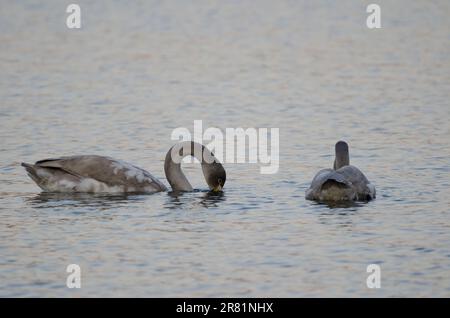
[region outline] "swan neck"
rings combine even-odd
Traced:
[[[181,162],[184,157],[188,156],[192,156],[201,162],[204,175],[205,173],[205,166],[210,164],[203,159],[212,154],[207,148],[200,144],[188,141],[189,142],[182,142],[173,146],[167,153],[165,159],[164,168],[167,180],[171,186],[173,191],[191,191],[194,189],[181,169]]]
[[[348,152],[344,153],[336,153],[336,157],[334,163],[334,170],[337,170],[345,166],[346,166],[350,165],[350,161]]]
[[[182,171],[180,163],[176,163],[172,161],[170,156],[166,156],[164,167],[166,177],[173,191],[191,191],[193,190],[192,186]],[[169,151],[168,155],[171,153]]]

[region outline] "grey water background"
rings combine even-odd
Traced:
[[[366,297],[399,296],[450,297],[450,144],[449,140],[450,56],[450,1],[377,1],[382,10],[382,29],[371,30],[366,27],[366,1],[76,1],[81,7],[82,30],[68,30],[65,24],[67,3],[59,1],[2,1],[0,10],[0,296],[74,297],[111,296],[239,296],[244,297],[359,296]],[[163,157],[173,142],[169,136],[176,127],[193,128],[193,120],[203,120],[204,127],[280,127],[280,168],[277,174],[261,175],[257,164],[225,164],[228,176],[223,195],[209,195],[198,165],[186,165],[185,171],[198,191],[177,196],[169,193],[124,196],[43,194],[18,164],[55,156],[77,154],[101,154],[123,159],[146,169],[167,184],[163,170]],[[303,195],[316,171],[333,165],[333,144],[341,138],[350,142],[352,163],[361,168],[378,189],[378,198],[373,202],[344,207],[331,207],[306,201]],[[66,265],[74,263],[81,265],[82,289],[66,288]],[[381,265],[381,289],[366,288],[366,266],[372,263]]]

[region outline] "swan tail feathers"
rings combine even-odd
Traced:
[[[22,162],[21,164],[22,168],[23,166],[27,172],[28,176],[38,185],[42,184],[43,180],[42,179],[38,174],[35,165]]]
[[[317,190],[315,199],[321,201],[346,201],[354,199],[355,193],[353,188],[350,182],[349,182],[339,174],[333,173],[321,183]]]

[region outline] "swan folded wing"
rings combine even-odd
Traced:
[[[367,178],[357,167],[349,165],[341,168],[336,171],[340,174],[353,185],[357,194],[359,200],[368,200],[376,198],[376,191],[374,186],[370,182]]]
[[[323,169],[317,173],[312,182],[310,188],[320,190],[324,183],[330,180],[333,180],[339,183],[341,183],[350,186],[351,182],[345,178],[346,177],[332,169]]]
[[[78,176],[80,179],[91,180],[103,183],[110,187],[120,187],[122,192],[146,192],[165,191],[167,188],[157,179],[152,176],[149,172],[123,161],[101,156],[91,155],[87,156],[74,156],[40,160],[34,164],[39,167],[60,169],[72,175]]]
[[[370,182],[368,180],[365,176],[358,168],[354,166],[348,165],[337,170],[336,172],[340,174],[347,180],[353,183],[354,184],[358,183],[362,183],[366,184]]]
[[[337,173],[334,169],[324,169],[319,171],[316,175],[311,183],[310,188],[306,190],[306,194],[305,195],[306,199],[311,200],[320,200],[325,199],[322,197],[323,189],[324,185],[329,184],[329,181],[333,181],[339,184],[343,184],[350,189],[352,184],[347,180],[345,178],[342,174]]]

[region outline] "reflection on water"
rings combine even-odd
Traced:
[[[370,30],[365,27],[366,5],[352,1],[258,1],[257,7],[253,1],[142,1],[138,2],[78,1],[85,19],[80,30],[67,30],[59,0],[34,2],[2,1],[0,23],[0,296],[48,296],[79,297],[102,296],[285,297],[308,296],[450,296],[449,164],[450,36],[450,2],[377,1],[382,9],[382,29]],[[194,120],[203,120],[203,128],[280,127],[280,169],[276,175],[261,175],[257,164],[226,164],[227,182],[222,193],[209,193],[199,166],[186,165],[185,171],[196,191],[188,193],[167,193],[122,195],[62,194],[41,193],[19,164],[61,155],[98,154],[120,158],[147,170],[165,183],[163,168],[165,154],[172,144],[171,133],[176,127],[192,128]],[[339,138],[349,142],[352,163],[359,167],[377,188],[377,199],[369,203],[341,204],[321,204],[304,200],[305,191],[316,172],[333,164],[333,146]],[[367,264],[381,264],[382,288],[376,291],[365,288]],[[82,289],[70,290],[65,286],[67,265],[75,263],[82,267]]]
[[[176,192],[172,191],[168,193],[169,199],[164,205],[165,208],[170,209],[188,209],[195,208],[196,205],[205,208],[215,208],[219,207],[220,203],[226,200],[225,192],[199,191],[198,190],[191,193]],[[196,196],[191,195],[194,193],[200,194],[200,196],[194,195]]]
[[[315,202],[312,204],[318,204],[326,206],[331,209],[346,209],[346,211],[350,211],[354,210],[350,208],[355,208],[363,206],[365,204],[367,204],[371,201],[363,202],[355,202],[351,201],[347,202],[339,202],[327,201],[323,201],[321,202]]]
[[[62,193],[42,192],[24,200],[35,208],[46,208],[54,206],[69,205],[80,206],[90,206],[94,205],[101,206],[113,206],[118,203],[125,203],[129,200],[137,199],[134,196],[126,194],[102,194],[80,193]]]

